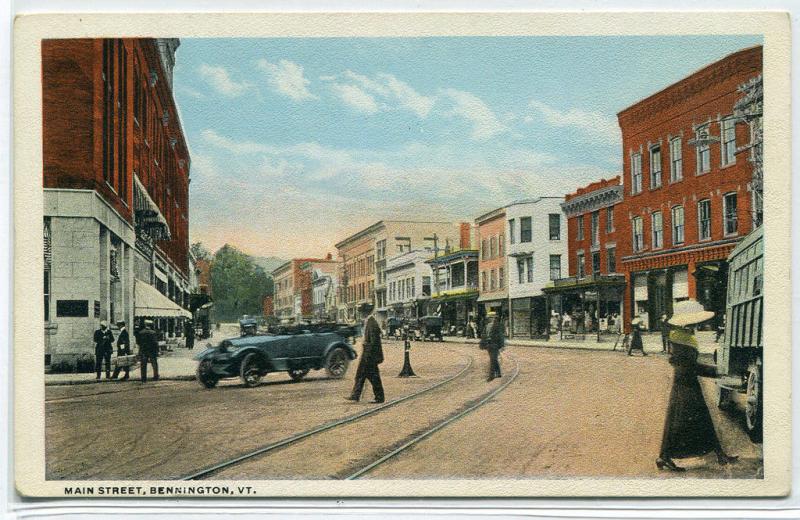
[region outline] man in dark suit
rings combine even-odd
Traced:
[[[356,373],[354,387],[351,395],[348,400],[359,402],[365,380],[369,380],[372,386],[374,397],[373,403],[384,403],[385,397],[378,365],[383,362],[383,357],[380,328],[373,314],[373,305],[364,303],[360,308],[362,317],[365,319],[363,328],[362,353]]]
[[[112,379],[117,379],[121,370],[124,370],[125,374],[121,380],[128,380],[129,376],[130,366],[126,363],[121,365],[120,356],[126,356],[131,354],[130,345],[130,338],[124,320],[118,323],[120,331],[117,341],[117,352],[118,356],[117,361],[117,365],[114,370],[112,377]]]
[[[139,346],[139,352],[141,364],[141,380],[143,383],[147,382],[147,366],[148,360],[151,364],[153,369],[153,380],[159,380],[157,356],[158,356],[158,333],[152,328],[153,324],[152,320],[144,320],[144,326],[137,335],[137,342]]]
[[[95,331],[93,340],[95,344],[95,364],[96,378],[98,381],[101,377],[101,369],[104,360],[105,366],[106,380],[110,378],[110,364],[114,338],[113,333],[109,330],[105,321],[100,321],[100,328]]]
[[[488,381],[501,377],[501,371],[499,361],[499,355],[500,351],[504,346],[505,338],[504,340],[503,325],[495,312],[491,311],[487,315],[488,321],[484,335],[480,342],[480,348],[488,351],[490,360],[490,367]]]

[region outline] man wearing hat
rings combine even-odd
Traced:
[[[670,327],[668,321],[668,317],[666,313],[663,313],[660,319],[661,323],[660,325],[661,329],[662,345],[662,353],[667,353],[668,349]]]
[[[106,321],[100,321],[100,328],[95,331],[93,340],[95,344],[95,364],[96,378],[98,381],[101,377],[101,368],[104,360],[105,366],[106,380],[110,378],[110,365],[114,339],[113,334],[108,328]]]
[[[119,361],[119,356],[126,356],[130,354],[130,338],[124,320],[117,323],[120,331],[117,341],[117,345],[118,363],[113,372],[112,379],[117,379],[121,370],[125,370],[125,374],[122,380],[128,380],[130,368],[129,365],[120,366]]]
[[[374,316],[372,304],[366,303],[360,306],[359,310],[364,321],[362,345],[362,353],[356,373],[354,387],[348,400],[359,402],[365,381],[369,380],[372,386],[374,397],[373,403],[383,403],[385,399],[384,392],[378,366],[384,360],[383,356],[381,338],[381,330]]]
[[[698,457],[714,451],[717,456],[718,464],[723,465],[737,461],[737,457],[727,455],[723,450],[718,438],[697,377],[716,377],[716,366],[697,363],[698,353],[698,343],[694,333],[694,327],[712,318],[715,313],[705,310],[699,302],[692,299],[679,302],[675,305],[673,315],[668,322],[672,327],[669,337],[671,352],[669,361],[674,367],[673,383],[670,394],[660,452],[656,462],[658,469],[667,469],[673,471],[684,471],[685,469],[676,465],[672,458]]]
[[[488,351],[490,360],[490,367],[488,381],[501,377],[501,371],[499,361],[499,352],[504,346],[504,336],[500,320],[495,311],[489,311],[487,314],[487,324],[485,332],[480,342],[480,348]]]
[[[627,354],[630,356],[634,350],[639,350],[643,356],[647,355],[643,347],[643,342],[641,334],[641,330],[642,320],[640,317],[635,317],[631,322],[632,332],[630,345]]]
[[[139,353],[141,364],[141,380],[143,383],[147,382],[147,366],[148,360],[151,364],[153,369],[153,380],[159,380],[158,364],[157,360],[158,354],[158,334],[153,328],[153,320],[144,320],[144,326],[137,335],[137,342],[139,345]]]

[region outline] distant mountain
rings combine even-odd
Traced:
[[[254,262],[265,270],[268,274],[275,269],[287,261],[280,258],[269,256],[271,257],[261,257],[253,256],[252,258]]]

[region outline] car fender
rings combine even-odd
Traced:
[[[345,350],[348,354],[349,359],[352,360],[356,358],[357,354],[350,344],[341,341],[335,341],[328,345],[324,351],[323,358],[327,358],[327,357],[331,351],[337,348],[341,348]]]
[[[245,346],[235,351],[232,357],[239,365],[247,355],[252,353],[256,355],[256,359],[258,359],[260,366],[265,369],[271,369],[272,365],[272,361],[266,353],[262,350],[255,346]]]

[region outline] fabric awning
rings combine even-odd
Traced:
[[[190,312],[184,309],[161,293],[153,287],[137,280],[135,283],[135,317],[184,317],[191,318],[192,316]]]
[[[137,228],[144,230],[155,240],[169,240],[171,237],[169,226],[159,207],[150,196],[144,186],[136,175],[134,175],[134,208]]]

